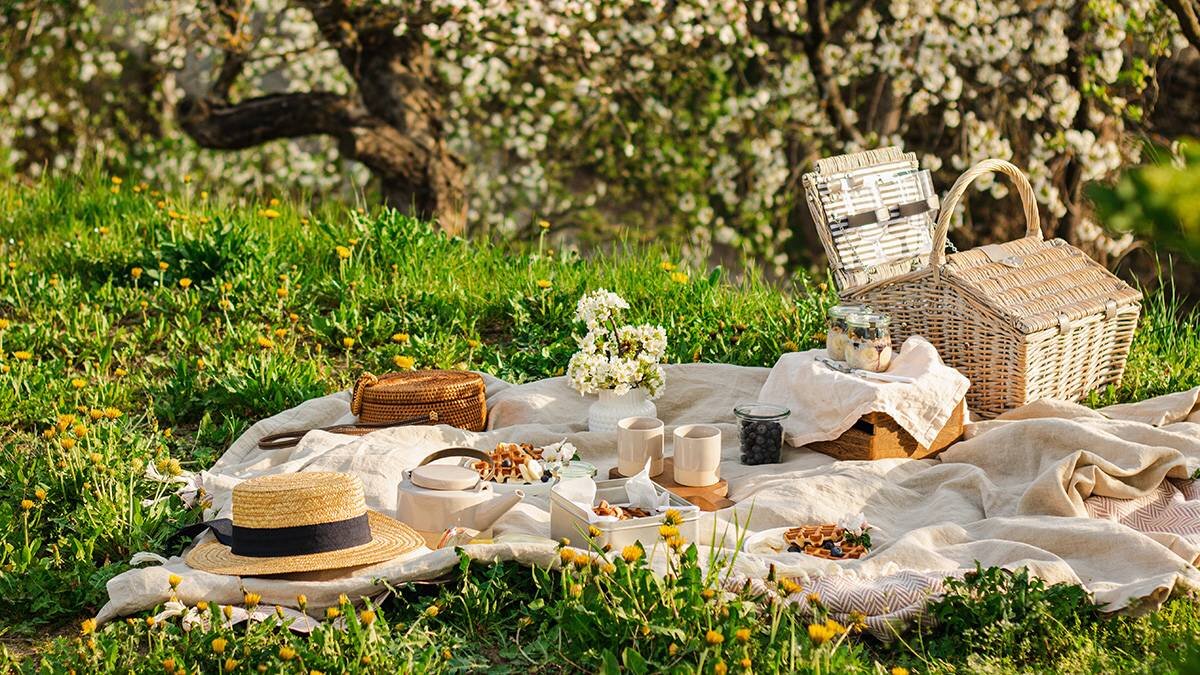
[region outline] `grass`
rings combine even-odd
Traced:
[[[148,625],[143,615],[84,634],[80,623],[105,600],[104,584],[139,550],[164,552],[170,533],[198,517],[145,472],[149,464],[166,474],[206,468],[253,421],[351,383],[362,370],[381,372],[404,367],[475,367],[518,382],[561,373],[573,349],[570,316],[579,294],[601,286],[618,291],[632,303],[631,319],[662,323],[670,335],[669,360],[771,365],[781,352],[817,345],[829,291],[801,272],[781,286],[767,283],[752,266],[739,275],[684,264],[675,248],[619,243],[583,258],[562,246],[553,225],[534,240],[500,245],[450,238],[399,214],[293,202],[235,203],[190,182],[157,189],[93,176],[0,187],[0,499],[0,579],[0,670],[164,672],[164,662],[183,672],[245,671],[464,670],[743,671],[743,658],[756,670],[887,672],[895,665],[922,672],[1179,670],[1197,662],[1200,604],[1180,597],[1149,618],[1103,620],[1075,591],[985,569],[938,607],[943,627],[922,629],[888,645],[856,635],[853,626],[827,626],[818,601],[815,618],[763,596],[717,589],[682,547],[675,578],[651,576],[637,559],[607,569],[580,563],[560,574],[511,565],[467,566],[444,587],[400,587],[382,607],[341,607],[344,629],[323,627],[307,639],[268,623],[223,628],[219,606],[195,613],[199,626],[185,632],[179,616]],[[1194,314],[1181,315],[1179,299],[1160,293],[1149,296],[1124,385],[1094,396],[1092,403],[1131,400],[1200,384],[1200,342]]]

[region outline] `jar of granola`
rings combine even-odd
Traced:
[[[846,361],[850,367],[873,372],[885,372],[890,365],[892,357],[891,337],[889,327],[891,317],[882,313],[869,311],[851,315],[847,319],[847,327],[848,345],[846,355]]]
[[[829,357],[835,360],[842,361],[847,359],[849,340],[847,330],[847,319],[852,315],[870,310],[865,305],[847,303],[832,306],[827,313],[827,325],[826,346]]]

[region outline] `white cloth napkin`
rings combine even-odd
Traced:
[[[825,349],[783,354],[773,367],[759,394],[759,402],[786,406],[792,413],[783,423],[786,441],[794,447],[837,438],[868,412],[880,412],[888,415],[922,445],[931,445],[969,388],[969,380],[954,369],[944,364],[932,344],[917,335],[904,342],[887,373],[915,378],[912,383],[892,383],[869,380],[859,376],[835,371],[815,359],[828,356]]]

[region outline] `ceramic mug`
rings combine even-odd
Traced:
[[[674,432],[674,453],[673,458],[675,482],[683,486],[698,487],[713,485],[719,481],[719,467],[722,455],[720,430],[716,426],[701,424],[693,424],[677,427]]]
[[[623,476],[633,476],[640,472],[645,466],[647,459],[651,461],[650,476],[657,476],[663,472],[664,423],[657,418],[632,416],[621,419],[617,424],[618,472]]]

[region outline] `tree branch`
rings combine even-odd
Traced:
[[[863,144],[865,139],[852,120],[830,67],[822,54],[822,49],[829,37],[829,28],[826,12],[825,0],[808,0],[807,7],[808,33],[803,37],[804,48],[818,93],[829,109],[836,125],[857,144]]]
[[[213,149],[243,149],[281,138],[292,138],[318,134],[339,136],[347,132],[365,112],[350,99],[336,94],[320,92],[274,94],[248,99],[235,105],[217,100],[186,97],[179,104],[178,113],[182,128],[202,147]]]
[[[1191,0],[1164,0],[1164,3],[1178,19],[1182,33],[1193,47],[1200,49],[1200,17],[1198,17],[1196,9],[1192,4]]]

